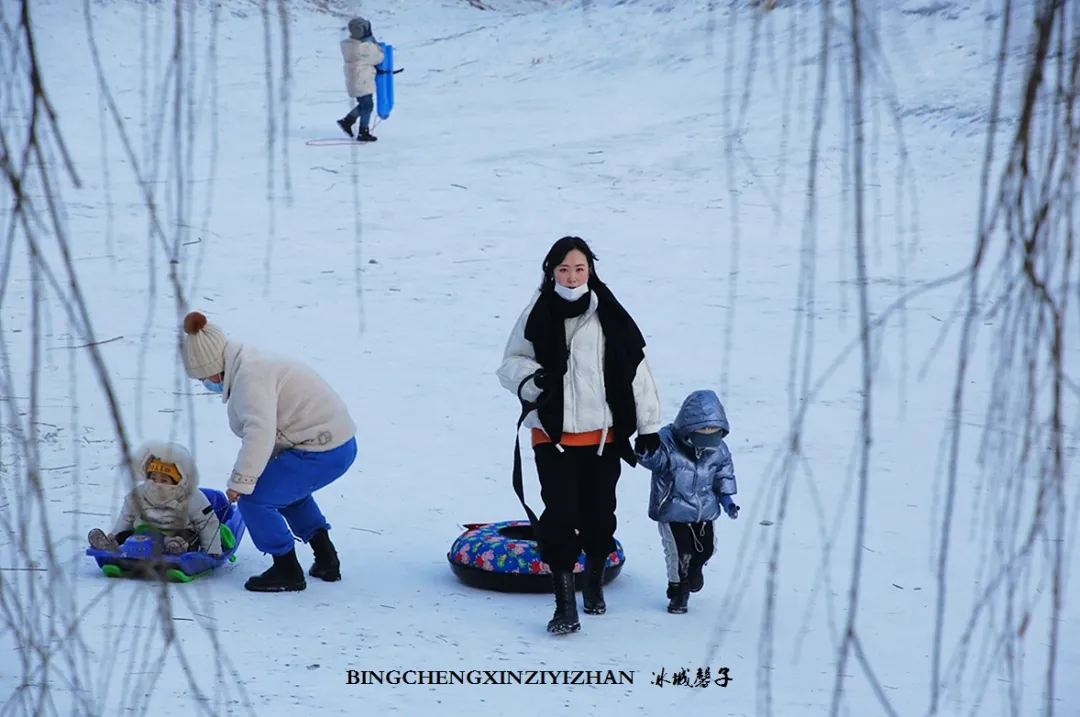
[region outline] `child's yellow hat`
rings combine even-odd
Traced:
[[[157,472],[167,475],[172,479],[174,484],[179,484],[182,478],[179,469],[175,464],[166,462],[152,456],[146,467],[146,474],[148,475],[153,472]]]

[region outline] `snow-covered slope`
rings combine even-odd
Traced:
[[[169,272],[175,269],[186,300],[237,339],[310,361],[345,396],[360,426],[355,470],[318,495],[342,557],[345,580],[286,595],[252,595],[241,586],[269,562],[246,541],[236,562],[204,582],[170,588],[171,612],[159,617],[152,588],[105,580],[82,553],[88,529],[110,524],[120,498],[117,443],[89,359],[53,295],[45,303],[39,425],[52,545],[64,570],[19,572],[17,543],[0,544],[0,602],[40,612],[34,639],[57,650],[48,675],[58,713],[117,715],[144,704],[157,716],[254,714],[516,714],[766,715],[757,687],[771,681],[771,714],[794,717],[827,715],[855,548],[854,464],[861,406],[858,352],[850,352],[814,397],[783,518],[778,517],[779,461],[794,408],[788,383],[803,381],[802,348],[792,357],[797,321],[814,323],[812,384],[859,335],[841,87],[832,75],[818,170],[813,314],[799,306],[819,31],[814,12],[791,1],[764,15],[747,3],[603,2],[534,3],[364,2],[379,39],[394,43],[399,67],[395,111],[371,146],[311,147],[306,140],[341,136],[333,121],[347,111],[337,45],[345,20],[311,1],[289,18],[289,92],[281,94],[280,27],[255,4],[228,6],[213,33],[207,6],[185,6],[196,29],[177,74],[166,70],[173,43],[173,5],[114,1],[89,4],[108,101],[94,65],[82,3],[44,0],[32,3],[44,81],[82,186],[59,185],[75,265],[131,440],[174,437],[193,447],[205,485],[223,487],[238,445],[219,402],[185,379],[176,354],[178,307]],[[461,587],[447,568],[446,552],[464,523],[522,517],[509,481],[518,404],[493,376],[509,330],[539,278],[541,259],[552,242],[567,233],[585,237],[600,255],[599,271],[642,326],[668,420],[693,388],[716,388],[729,414],[742,515],[718,523],[719,549],[686,616],[667,615],[661,545],[646,511],[649,475],[626,468],[619,489],[619,532],[629,563],[608,591],[609,611],[566,640],[545,635],[551,597],[487,594]],[[883,93],[872,96],[869,293],[876,314],[916,285],[962,269],[971,257],[995,23],[978,8],[945,2],[935,14],[911,2],[875,9],[904,131],[902,155]],[[884,329],[873,404],[873,450],[856,625],[870,666],[897,715],[924,714],[929,690],[940,457],[954,377],[955,340],[918,376],[945,322],[957,317],[955,285],[921,294]],[[951,561],[945,658],[951,659],[984,577],[988,538],[977,530],[975,451],[965,443]],[[347,685],[346,670],[633,670],[632,686]],[[15,405],[26,412],[31,285],[24,246],[13,257],[0,315],[13,369]],[[27,638],[0,631],[0,695],[15,694],[1,714],[25,714],[43,674],[24,672]],[[1042,637],[1030,637],[1021,675],[986,668],[987,679],[1024,686],[1018,715],[1036,715],[1045,653]],[[732,683],[702,689],[650,684],[655,672],[728,667]],[[847,715],[884,714],[864,671],[853,661],[846,667]],[[9,484],[1,513],[46,564],[38,523]],[[1070,602],[1060,627],[1059,678],[1080,670],[1076,607]],[[971,367],[966,422],[978,424],[994,378],[986,362]],[[173,264],[155,236],[138,177],[152,191],[166,240],[180,248]],[[776,603],[771,648],[761,634],[767,601]],[[526,448],[527,499],[539,508],[539,493]],[[9,103],[0,119],[11,128],[28,120]],[[995,688],[974,715],[1000,714]],[[107,108],[111,101],[125,124],[130,155]],[[1034,606],[1031,625],[1046,626],[1046,600]],[[1075,704],[1076,688],[1060,684],[1061,705]],[[175,104],[175,77],[195,103]],[[162,619],[178,639],[163,652]],[[777,559],[781,578],[770,587],[765,570]],[[47,156],[57,174],[63,167],[52,144]],[[774,559],[768,548],[782,530],[782,549]]]

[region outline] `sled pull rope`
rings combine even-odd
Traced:
[[[527,382],[543,374],[543,369],[538,369],[520,382],[517,389],[517,396],[522,406],[522,411],[517,422],[513,470],[513,487],[529,519],[535,538],[539,541],[539,520],[534,512],[525,501],[523,486],[523,477],[520,444],[520,430],[529,413],[550,400],[550,396],[544,397],[548,393],[543,391],[537,402],[526,401],[522,396],[522,392]]]

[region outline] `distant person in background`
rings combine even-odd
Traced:
[[[371,22],[361,17],[353,17],[348,24],[349,37],[341,41],[340,46],[343,59],[347,93],[358,101],[356,107],[337,123],[346,134],[353,138],[353,126],[359,118],[356,136],[358,141],[373,142],[377,139],[370,131],[370,121],[374,108],[374,100],[376,68],[384,59],[384,52],[372,33]]]
[[[504,387],[537,407],[529,413],[523,425],[532,429],[532,442],[544,508],[537,529],[542,561],[552,570],[556,610],[546,629],[556,635],[579,631],[573,569],[582,551],[585,555],[584,613],[597,616],[607,611],[602,589],[608,556],[616,550],[616,487],[623,459],[631,466],[636,464],[635,449],[644,455],[660,447],[660,403],[656,385],[644,353],[645,341],[633,319],[595,272],[595,255],[583,239],[569,235],[555,242],[542,263],[543,281],[512,329],[497,376]],[[637,432],[636,447],[629,438]]]
[[[207,390],[220,395],[227,408],[229,427],[242,442],[227,485],[227,498],[236,503],[255,548],[273,557],[272,567],[247,581],[246,589],[257,592],[303,591],[306,587],[305,576],[296,556],[294,536],[312,547],[315,559],[308,574],[329,582],[341,580],[339,559],[329,535],[330,526],[311,494],[344,476],[357,456],[356,427],[342,399],[313,369],[299,362],[261,352],[253,347],[230,340],[202,314],[194,311],[183,318],[184,337],[181,352],[187,376],[200,381]]]

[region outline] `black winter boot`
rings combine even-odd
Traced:
[[[360,127],[357,132],[357,140],[363,142],[372,142],[377,141],[377,137],[371,134],[369,128],[365,127]]]
[[[315,560],[308,574],[313,577],[329,582],[339,581],[341,578],[339,557],[325,527],[316,532],[309,542],[314,554]]]
[[[556,609],[554,615],[547,625],[547,631],[552,634],[557,635],[569,634],[581,630],[577,610],[575,583],[573,573],[568,571],[553,572],[554,593],[556,602]]]
[[[667,607],[668,612],[674,614],[682,614],[688,612],[688,600],[690,592],[689,582],[679,582],[673,583],[669,582],[667,592],[667,596],[670,601]]]
[[[291,550],[283,555],[273,557],[273,565],[267,570],[261,574],[250,578],[245,585],[246,590],[256,592],[273,592],[302,591],[307,587],[303,569],[297,559],[295,550]]]
[[[350,137],[354,137],[353,129],[353,125],[356,119],[348,116],[337,121],[338,126]]]
[[[596,560],[586,557],[585,566],[585,582],[582,592],[584,614],[591,615],[603,615],[606,611],[606,606],[603,594],[603,583],[606,565],[606,555],[604,559]]]
[[[689,555],[684,554],[679,556],[678,572],[680,580],[675,583],[669,582],[667,594],[670,601],[666,611],[673,614],[682,614],[687,612],[688,599],[691,589],[689,575],[691,568]]]
[[[690,565],[688,575],[689,586],[690,592],[695,593],[702,590],[704,584],[703,569],[704,565],[695,562]]]

